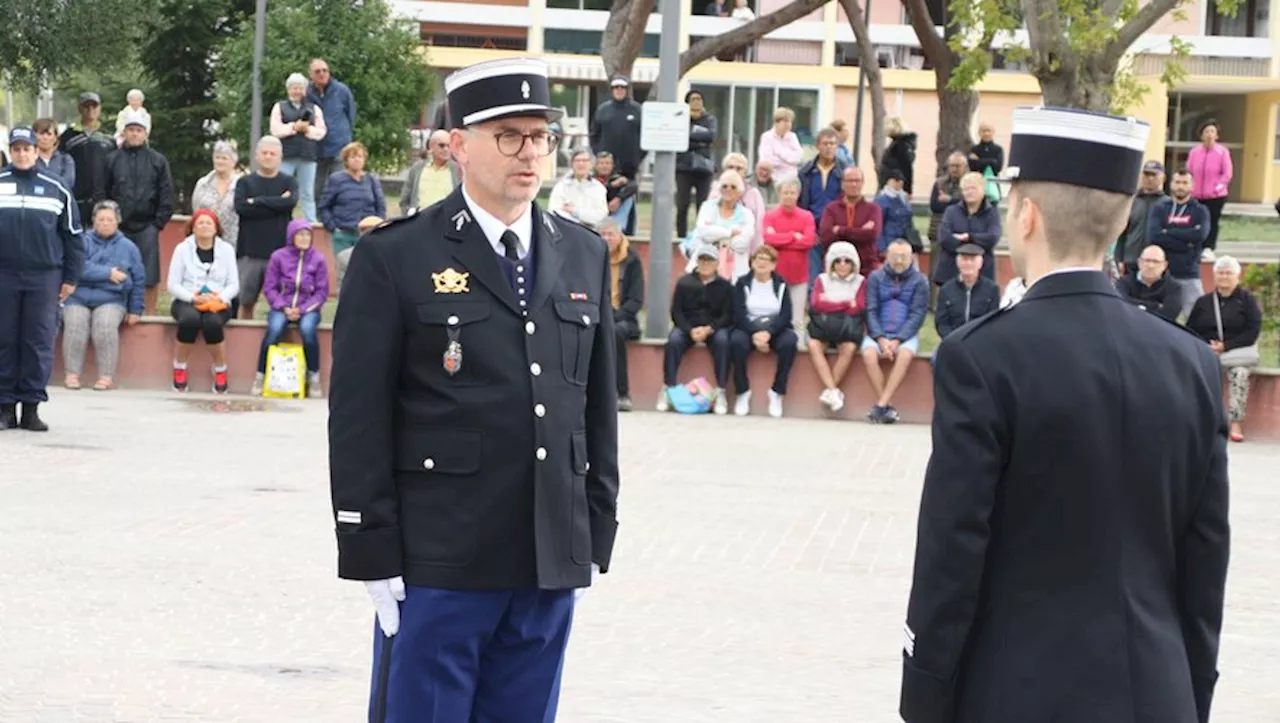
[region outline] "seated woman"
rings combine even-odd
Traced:
[[[633,403],[629,396],[629,375],[626,342],[640,338],[641,332],[638,322],[638,313],[644,304],[644,273],[641,261],[620,228],[620,221],[611,217],[606,219],[601,225],[601,235],[607,243],[610,253],[611,277],[611,299],[615,328],[617,367],[617,411],[632,411]]]
[[[239,292],[239,281],[234,248],[221,238],[221,227],[215,213],[208,209],[197,209],[187,225],[187,236],[174,250],[167,277],[167,291],[173,298],[171,313],[177,324],[177,343],[173,368],[173,389],[184,393],[188,388],[187,362],[197,336],[203,336],[213,359],[214,393],[225,394],[228,388],[224,326],[231,317],[230,304]]]
[[[864,333],[864,318],[866,307],[866,283],[861,273],[857,250],[852,243],[838,241],[832,243],[825,256],[825,272],[818,275],[815,279],[810,301],[811,316],[808,329],[810,338],[808,345],[811,361],[824,387],[818,398],[833,413],[844,407],[844,394],[839,388],[856,355]],[[828,363],[827,350],[833,348],[838,352],[834,368]]]
[[[571,170],[553,185],[547,208],[553,213],[576,221],[591,228],[596,228],[609,214],[606,187],[592,175],[594,160],[590,152],[581,148],[572,155]]]
[[[80,375],[89,341],[93,341],[99,376],[92,389],[103,391],[114,388],[114,376],[119,356],[119,327],[123,321],[131,326],[137,323],[143,310],[145,279],[145,271],[138,248],[119,231],[120,209],[114,201],[106,200],[95,204],[93,215],[93,230],[82,234],[85,256],[83,269],[75,292],[66,299],[63,311],[63,349],[66,389],[81,389]]]
[[[748,274],[751,245],[755,237],[756,220],[750,210],[741,202],[746,188],[742,176],[735,171],[725,171],[720,177],[718,184],[719,195],[704,202],[699,211],[694,229],[690,231],[684,242],[684,250],[691,259],[686,271],[692,271],[695,264],[690,251],[708,245],[717,248],[720,256],[719,273],[732,282]]]
[[[313,247],[312,229],[305,219],[296,219],[287,224],[286,245],[272,253],[264,278],[263,294],[270,307],[267,320],[267,329],[261,344],[257,370],[250,394],[257,397],[263,393],[268,353],[271,346],[279,342],[288,324],[297,323],[300,332],[307,367],[306,396],[319,398],[323,395],[320,377],[320,351],[317,331],[321,318],[321,309],[330,296],[327,263],[322,252]]]
[[[743,417],[750,412],[750,384],[747,372],[747,362],[752,349],[767,354],[772,350],[777,356],[773,385],[768,391],[769,413],[772,417],[782,417],[782,401],[785,394],[790,372],[797,354],[798,337],[792,327],[791,301],[785,280],[775,272],[779,253],[766,243],[751,255],[751,273],[739,279],[736,284],[734,297],[735,327],[731,334],[730,341],[736,391],[735,414]]]
[[[693,252],[692,257],[696,265],[694,270],[678,280],[671,303],[671,315],[674,327],[670,333],[664,352],[664,387],[657,404],[657,411],[664,412],[671,408],[667,389],[678,385],[677,374],[682,359],[687,350],[698,343],[705,343],[709,348],[713,359],[716,382],[714,409],[716,414],[727,414],[727,403],[724,391],[729,376],[730,360],[730,334],[734,319],[733,298],[735,289],[717,273],[719,253],[713,246],[703,246]]]
[[[1239,285],[1241,269],[1240,264],[1233,257],[1224,255],[1214,262],[1215,290],[1200,297],[1194,304],[1186,322],[1186,328],[1208,342],[1229,380],[1229,404],[1230,440],[1241,443],[1244,439],[1242,426],[1248,401],[1250,368],[1259,364],[1257,343],[1261,328],[1262,314],[1258,302],[1250,292]]]

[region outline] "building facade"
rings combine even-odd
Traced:
[[[1280,37],[1280,17],[1270,17],[1270,0],[1245,0],[1234,18],[1219,14],[1212,0],[1192,0],[1183,18],[1166,17],[1132,48],[1134,70],[1152,90],[1132,113],[1153,125],[1148,154],[1175,168],[1195,144],[1197,127],[1210,117],[1220,122],[1222,142],[1231,150],[1236,170],[1230,199],[1245,202],[1271,201],[1280,196],[1280,56],[1273,45]],[[731,56],[699,64],[683,78],[680,90],[699,89],[720,124],[719,155],[736,150],[754,159],[759,135],[771,126],[772,111],[782,105],[796,111],[795,132],[810,146],[817,131],[836,117],[855,125],[859,78],[857,45],[840,5],[834,2],[760,40],[741,60]],[[443,73],[485,59],[531,54],[545,56],[551,64],[554,102],[566,109],[565,129],[572,143],[581,143],[592,111],[605,97],[605,73],[598,54],[611,0],[482,0],[463,2],[395,0],[396,14],[418,22],[431,65]],[[926,65],[916,37],[898,0],[870,1],[870,32],[881,65],[888,113],[901,116],[919,136],[915,177],[930,178],[937,174],[935,155],[938,118],[933,71]],[[989,121],[996,129],[998,142],[1007,145],[1012,107],[1041,103],[1038,82],[1021,67],[996,55],[993,69],[979,85],[980,103],[974,122]],[[736,27],[742,21],[713,15],[715,2],[682,0],[680,47]],[[661,17],[655,12],[647,22],[645,43],[632,75],[637,97],[643,101],[656,77]],[[1176,88],[1165,88],[1159,81],[1174,35],[1191,44],[1191,56],[1183,64],[1189,76]],[[864,115],[859,164],[870,171],[869,100]],[[783,6],[787,0],[747,0],[757,16]],[[943,23],[948,0],[925,0],[936,23]]]

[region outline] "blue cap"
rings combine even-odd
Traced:
[[[25,143],[34,146],[36,137],[34,131],[29,127],[24,127],[20,126],[12,129],[9,138],[9,145],[11,146],[16,143]]]

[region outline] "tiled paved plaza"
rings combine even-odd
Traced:
[[[208,397],[59,391],[46,410],[53,434],[0,433],[0,719],[3,723],[191,721],[206,723],[358,723],[364,716],[372,609],[360,585],[336,580],[327,484],[323,402],[272,402],[265,411],[220,412],[207,409]],[[896,714],[901,621],[909,582],[915,512],[928,446],[927,428],[788,420],[664,416],[636,412],[623,418],[623,519],[612,571],[580,604],[566,675],[561,720],[570,723],[727,723],[894,722]],[[1235,551],[1215,722],[1262,723],[1280,719],[1280,446],[1233,445]]]

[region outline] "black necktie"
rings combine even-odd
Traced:
[[[519,240],[516,234],[510,230],[506,230],[502,235],[500,241],[504,248],[504,257],[511,261],[518,261],[520,257],[519,254]]]

